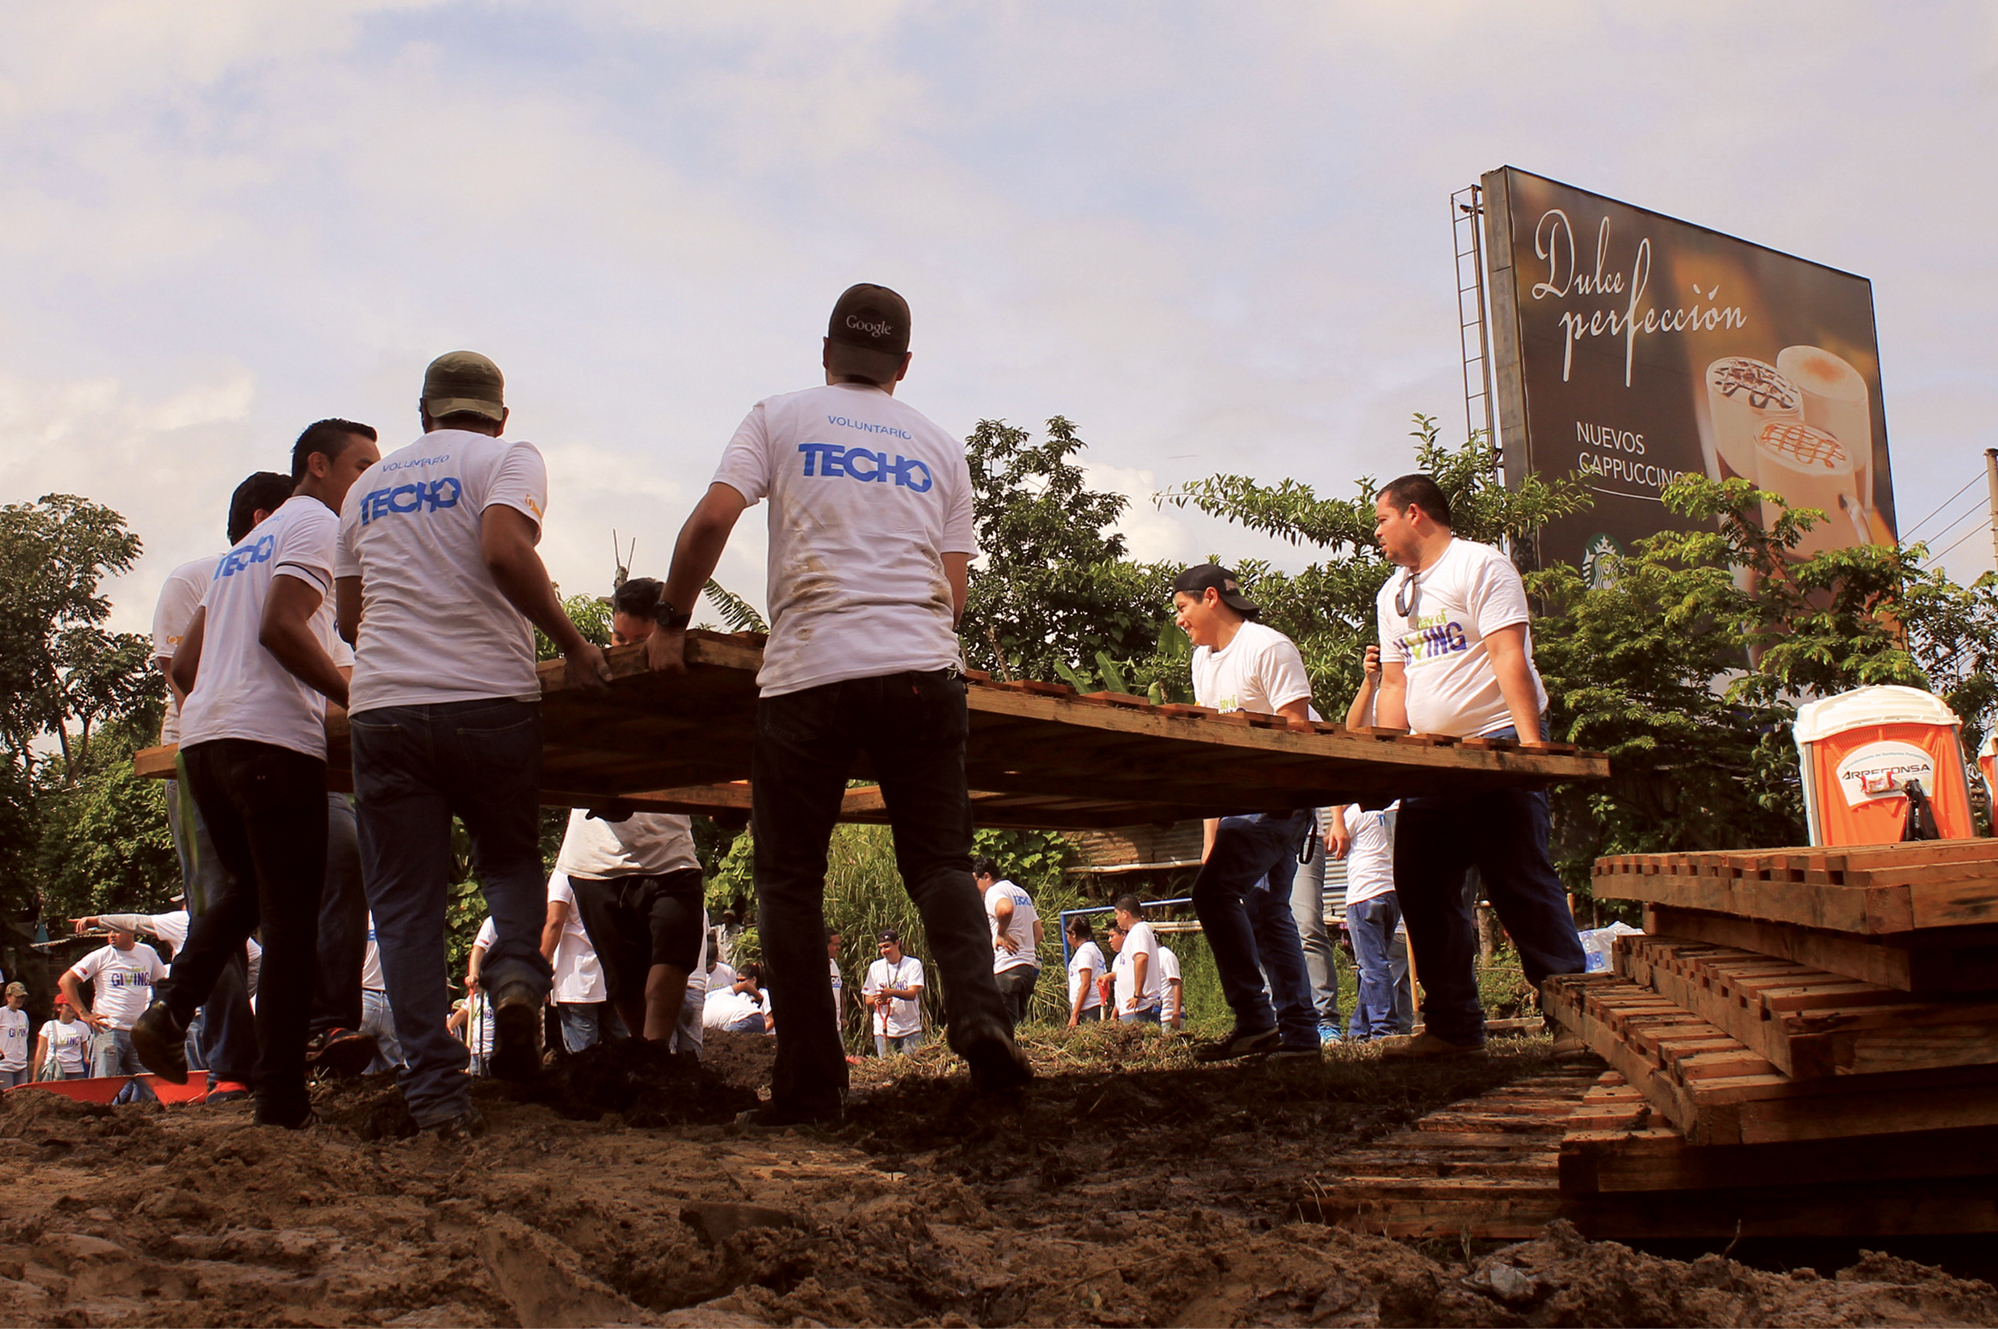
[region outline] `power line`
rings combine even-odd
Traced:
[[[1929,538],[1932,542],[1943,538],[1963,521],[1972,516],[1987,512],[1987,506],[1982,500],[1970,508],[1946,525],[1938,530]]]
[[[1974,477],[1955,493],[1938,505],[1933,511],[1907,530],[1903,537],[1904,542],[1913,538],[1914,532],[1918,531],[1932,519],[1985,476],[1981,474]]]
[[[1989,526],[1988,517],[1986,521],[1968,531],[1940,553],[1931,556],[1929,561],[1931,565],[1938,563],[1950,552],[1969,539],[1984,532]]]

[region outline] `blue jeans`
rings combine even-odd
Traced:
[[[1395,933],[1402,914],[1395,894],[1390,892],[1347,907],[1346,922],[1359,972],[1357,996],[1347,1035],[1359,1040],[1408,1033],[1412,1025],[1412,1005],[1407,992],[1410,983],[1406,950],[1395,946]]]
[[[377,1046],[377,1054],[366,1070],[371,1073],[401,1066],[404,1060],[394,1026],[393,1015],[385,991],[364,988],[362,995],[362,1017],[359,1030],[373,1038]]]
[[[497,996],[514,983],[525,984],[537,1002],[545,998],[551,984],[551,968],[538,949],[545,908],[544,872],[539,845],[540,710],[538,704],[504,699],[380,708],[350,716],[361,853],[367,902],[374,916],[383,975],[405,1064],[399,1081],[410,1113],[420,1127],[443,1123],[469,1110],[468,1050],[445,1029],[449,1011],[445,917],[451,878],[451,818],[460,818],[470,839],[473,866],[498,935],[482,962],[482,986]]]
[[[1313,1005],[1304,955],[1291,905],[1291,888],[1302,838],[1315,823],[1312,810],[1221,818],[1214,846],[1195,881],[1191,897],[1217,965],[1225,998],[1234,1014],[1236,1030],[1247,1033],[1278,1029],[1284,1047],[1318,1049],[1318,1015]]]
[[[614,1006],[610,1002],[590,1003],[558,1003],[556,1007],[565,1050],[570,1053],[578,1053],[601,1042],[629,1036]]]
[[[1484,1018],[1475,978],[1476,944],[1473,919],[1462,890],[1468,868],[1479,869],[1487,896],[1520,955],[1526,980],[1536,988],[1547,976],[1583,972],[1587,964],[1563,885],[1548,860],[1549,806],[1545,791],[1514,790],[1403,799],[1395,839],[1396,892],[1424,992],[1423,1012],[1428,1031],[1449,1042],[1463,1045],[1482,1044]],[[1510,726],[1490,737],[1517,737]]]
[[[873,1036],[877,1057],[886,1057],[892,1052],[899,1054],[917,1051],[924,1045],[924,1034],[920,1030],[912,1034],[901,1036],[890,1036],[879,1034]]]
[[[362,976],[365,958],[368,907],[362,880],[357,817],[351,798],[344,794],[329,792],[327,861],[324,890],[320,903],[318,939],[318,973],[313,996],[311,1031],[315,1035],[336,1029],[359,1030],[363,1019]]]
[[[1147,1009],[1135,1012],[1127,1011],[1119,1011],[1118,1018],[1120,1022],[1145,1023],[1156,1025],[1162,1024],[1161,1010],[1157,1007]]]
[[[146,1073],[133,1048],[130,1031],[106,1028],[93,1034],[90,1047],[92,1076],[99,1078]]]
[[[29,1069],[25,1067],[19,1070],[0,1070],[0,1089],[12,1088],[28,1082]]]
[[[1315,811],[1309,857],[1295,870],[1290,897],[1290,906],[1303,950],[1313,1004],[1320,1024],[1336,1027],[1340,1022],[1338,974],[1335,965],[1336,948],[1325,921],[1324,882],[1327,864],[1323,840],[1326,809]]]
[[[223,967],[190,1032],[198,1031],[196,1056],[189,1064],[207,1070],[210,1089],[223,1080],[251,1084],[257,1053],[254,1017],[249,1001],[246,962],[239,954]],[[190,916],[197,915],[226,889],[226,872],[193,799],[191,788],[178,779],[165,783],[167,817],[178,855]],[[185,770],[184,757],[176,757],[177,769]]]
[[[884,795],[901,881],[924,921],[930,956],[942,980],[950,1045],[960,1053],[1009,1038],[1011,1023],[993,976],[991,942],[981,898],[971,874],[972,824],[965,763],[968,716],[964,680],[946,671],[914,671],[837,682],[758,700],[752,769],[754,861],[760,932],[777,1034],[770,1103],[780,1111],[809,1115],[839,1109],[849,1079],[828,976],[823,901],[830,837],[836,825],[849,774],[864,753]]]

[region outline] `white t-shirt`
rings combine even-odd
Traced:
[[[491,1056],[495,1042],[495,1031],[491,1005],[485,993],[481,991],[469,1004],[461,1001],[460,1005],[468,1010],[467,1021],[463,1033],[463,1038],[469,1050],[480,1056]]]
[[[942,554],[974,554],[973,493],[963,445],[908,405],[869,385],[839,384],[768,398],[751,409],[725,451],[713,481],[732,487],[751,504],[770,498],[767,600],[772,628],[758,680],[762,696],[775,696],[845,679],[963,666]]]
[[[737,972],[726,961],[717,961],[714,967],[707,972],[706,990],[711,994],[729,989],[737,979]]]
[[[1039,959],[1033,936],[1033,926],[1038,920],[1038,914],[1031,898],[1024,890],[1009,880],[999,880],[985,891],[984,903],[994,948],[993,965],[995,974],[1019,967],[1039,967]],[[1010,952],[999,946],[1000,925],[996,910],[1001,899],[1011,899],[1013,910],[1008,927],[1008,935],[1018,943],[1018,950]]]
[[[374,917],[370,911],[367,918],[367,938],[364,956],[362,983],[364,990],[385,991],[385,982],[382,974],[380,954]]]
[[[870,998],[889,988],[920,988],[924,982],[924,969],[921,961],[905,954],[898,964],[891,965],[885,957],[876,959],[869,967],[862,992]],[[905,1037],[922,1031],[920,1000],[898,997],[889,999],[885,1021],[880,1007],[873,1010],[874,1032],[887,1037]]]
[[[638,812],[619,823],[590,817],[585,809],[572,809],[557,861],[557,869],[572,876],[598,880],[635,875],[656,875],[683,869],[699,869],[688,815]]]
[[[180,564],[168,574],[157,602],[152,627],[154,659],[157,664],[170,663],[199,607],[209,582],[224,554],[217,554]],[[180,704],[168,688],[161,734],[162,745],[178,742],[180,722]]]
[[[1417,576],[1403,596],[1411,611],[1406,617],[1395,612],[1395,595],[1407,579],[1406,570],[1396,570],[1376,596],[1382,663],[1406,666],[1408,719],[1412,731],[1466,737],[1483,735],[1511,726],[1513,721],[1490,664],[1485,639],[1495,630],[1530,621],[1521,575],[1501,551],[1485,544],[1453,538],[1435,564]],[[1533,662],[1530,628],[1524,642],[1539,712],[1547,708],[1547,695]],[[1519,736],[1537,742],[1537,732]]]
[[[29,1036],[29,1018],[26,1011],[10,1009],[0,1006],[0,1071],[18,1071],[27,1069],[31,1052]]]
[[[843,987],[843,978],[836,959],[829,955],[829,980],[834,1002],[835,1013],[842,1013]]]
[[[495,921],[489,914],[483,921],[475,937],[474,948],[480,948],[489,949],[496,941],[497,937]]]
[[[1162,1018],[1170,1019],[1183,1003],[1183,989],[1174,989],[1171,984],[1182,979],[1180,965],[1175,951],[1161,944],[1158,951],[1160,975],[1160,1005]]]
[[[157,952],[144,942],[135,942],[130,951],[121,951],[108,944],[79,960],[70,970],[78,979],[94,982],[93,1013],[105,1019],[113,1029],[130,1030],[151,1002],[153,984],[166,976],[166,969]]]
[[[1115,981],[1113,992],[1116,1014],[1120,1017],[1127,1012],[1127,1003],[1134,994],[1138,997],[1136,1011],[1140,1012],[1157,1009],[1160,1004],[1160,975],[1159,945],[1151,925],[1142,921],[1135,924],[1127,935],[1113,967]],[[1135,957],[1141,954],[1148,956],[1143,991],[1136,990],[1133,975]]]
[[[1346,859],[1347,881],[1345,901],[1347,909],[1394,891],[1393,854],[1394,827],[1399,805],[1398,801],[1385,809],[1368,813],[1355,804],[1345,806],[1344,820],[1352,841]]]
[[[49,1052],[61,1072],[67,1075],[83,1071],[91,1030],[80,1018],[65,1022],[58,1017],[44,1024],[40,1032],[48,1040]]]
[[[1311,688],[1298,648],[1286,635],[1255,621],[1243,621],[1226,648],[1218,650],[1202,645],[1193,649],[1191,671],[1197,704],[1223,711],[1243,710],[1276,715],[1282,706],[1301,699],[1310,702]],[[1308,708],[1308,718],[1319,719],[1317,712]]]
[[[576,905],[574,891],[565,872],[558,869],[549,876],[546,901],[566,903],[568,909],[553,959],[553,1000],[565,1004],[594,1004],[606,1000],[607,991],[598,958]]]
[[[503,596],[484,563],[481,547],[482,514],[491,506],[514,507],[540,526],[547,505],[545,461],[535,446],[448,428],[433,432],[377,462],[353,484],[341,509],[336,574],[362,578],[363,616],[357,640],[350,709],[357,713],[384,707],[500,698],[539,699],[533,630],[527,619]]]
[[[1082,997],[1081,1012],[1099,1008],[1102,1004],[1096,981],[1105,971],[1103,955],[1099,947],[1092,941],[1082,943],[1071,955],[1067,968],[1069,1001],[1073,1011],[1078,992]]]
[[[206,614],[197,682],[182,708],[180,740],[184,746],[225,738],[249,740],[282,747],[324,760],[326,698],[290,673],[260,641],[264,608],[276,576],[297,577],[323,596],[311,622],[322,644],[331,651],[334,631],[333,554],[338,518],[321,500],[295,494],[218,562],[202,603]]]
[[[719,1029],[736,1022],[753,1013],[760,1017],[767,1009],[767,993],[752,994],[737,991],[732,987],[720,990],[710,988],[703,1011],[704,1028]]]

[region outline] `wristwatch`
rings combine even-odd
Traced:
[[[669,631],[685,631],[691,620],[691,614],[677,609],[662,596],[653,610],[653,620],[659,628]]]

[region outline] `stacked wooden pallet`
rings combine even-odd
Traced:
[[[1619,938],[1611,973],[1549,980],[1548,1012],[1608,1063],[1613,1075],[1595,1091],[1603,1119],[1578,1118],[1561,1146],[1561,1190],[1571,1216],[1614,1213],[1610,1198],[1651,1198],[1647,1222],[1694,1236],[1723,1212],[1744,1231],[1786,1235],[1998,1231],[1998,989],[1998,840],[1618,858],[1598,861],[1597,896],[1644,902],[1647,935]]]

